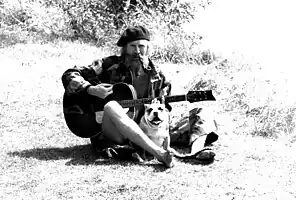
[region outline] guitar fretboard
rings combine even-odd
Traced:
[[[144,98],[140,99],[128,100],[123,100],[117,102],[124,108],[138,106],[145,104],[150,104],[153,98]],[[186,99],[186,95],[177,95],[173,96],[169,96],[165,97],[165,102],[169,103],[170,102],[174,102],[185,101]],[[160,100],[162,98],[160,97],[156,99]]]

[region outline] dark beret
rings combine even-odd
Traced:
[[[135,27],[130,27],[125,30],[122,34],[120,38],[117,43],[117,46],[122,47],[126,45],[127,43],[138,40],[146,40],[150,41],[150,34],[148,30],[142,26],[133,26]]]

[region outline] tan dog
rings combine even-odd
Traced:
[[[143,116],[140,121],[139,126],[143,131],[153,142],[159,146],[164,148],[165,150],[169,149],[170,142],[169,127],[169,111],[165,106],[165,104],[161,103],[158,99],[153,99],[151,103],[152,104],[145,104],[145,112]],[[133,156],[135,158],[139,161],[142,162],[142,161],[147,159],[145,150],[140,153],[140,157],[138,153],[134,153]]]
[[[151,104],[145,104],[145,112],[142,118],[139,125],[140,127],[143,131],[153,142],[159,146],[163,147],[164,149],[168,149],[169,147],[169,141],[166,141],[170,138],[169,131],[169,112],[167,108],[166,109],[165,104],[160,103],[157,99],[153,99],[155,100],[152,100]]]

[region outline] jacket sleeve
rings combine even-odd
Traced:
[[[171,94],[171,90],[172,86],[170,81],[168,80],[163,72],[160,68],[159,66],[155,65],[154,64],[154,68],[156,72],[156,76],[155,78],[160,80],[160,81],[157,87],[156,86],[157,90],[157,92],[156,90],[155,96],[159,97],[160,96],[169,96]]]
[[[72,68],[66,70],[62,75],[62,82],[66,93],[69,94],[78,94],[84,91],[90,86],[99,83],[99,76],[102,72],[102,61],[100,60],[95,60],[93,63],[87,66],[75,66]]]
[[[171,95],[171,90],[172,86],[170,81],[168,80],[164,74],[157,65],[156,67],[155,65],[155,69],[157,73],[157,75],[160,81],[160,85],[159,85],[157,90],[156,88],[155,95],[157,97],[163,96],[167,96]],[[166,103],[165,101],[166,108],[170,111],[172,110],[172,108],[167,101]]]
[[[172,86],[170,81],[168,81],[165,75],[164,75],[162,71],[159,72],[161,73],[159,73],[162,80],[161,91],[160,90],[160,95],[167,96],[169,96],[171,93]]]
[[[161,77],[163,81],[161,82],[163,83],[161,87],[160,94],[158,95],[163,96],[170,96],[171,94],[171,90],[172,86],[170,82],[166,79],[165,75],[161,72],[160,73],[160,77]],[[165,102],[165,105],[166,107],[169,111],[170,113],[172,109],[172,106],[167,102]]]

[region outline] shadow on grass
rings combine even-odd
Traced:
[[[44,161],[59,160],[69,160],[64,164],[68,166],[75,165],[118,165],[123,166],[134,165],[138,165],[149,166],[154,167],[156,172],[165,171],[167,168],[160,163],[153,164],[147,163],[149,164],[141,164],[133,160],[132,159],[131,155],[134,151],[133,149],[121,147],[116,149],[119,155],[119,158],[107,158],[103,154],[99,154],[93,151],[90,145],[86,144],[87,145],[80,145],[69,147],[60,148],[56,147],[46,148],[39,148],[31,149],[20,151],[9,152],[8,155],[13,156],[25,158],[33,158]]]

